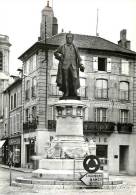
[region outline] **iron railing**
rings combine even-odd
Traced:
[[[132,129],[133,125],[132,123],[117,123],[117,129],[119,133],[129,134],[132,133]]]
[[[88,121],[84,121],[83,124],[83,130],[85,134],[88,133],[113,133],[115,129],[115,123],[111,122],[96,122]]]
[[[24,133],[33,132],[34,132],[37,127],[37,120],[31,120],[33,121],[28,121],[24,123],[23,124],[23,129]]]

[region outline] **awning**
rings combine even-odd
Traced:
[[[1,149],[6,140],[1,140],[0,143],[0,147]]]

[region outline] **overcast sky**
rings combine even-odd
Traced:
[[[136,0],[53,0],[53,4],[54,14],[58,19],[59,29],[59,33],[63,27],[65,32],[71,31],[73,33],[92,35],[96,34],[97,8],[99,9],[99,23],[98,28],[99,36],[115,43],[120,39],[120,30],[127,29],[127,39],[131,41],[131,49],[136,51]],[[15,73],[16,69],[23,64],[17,58],[26,50],[37,41],[38,37],[40,33],[41,11],[46,4],[47,0],[0,0],[0,34],[4,34],[9,36],[10,42],[12,45],[10,49],[10,72],[11,74]],[[52,0],[50,0],[50,5],[52,5]]]

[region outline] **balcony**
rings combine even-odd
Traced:
[[[84,121],[83,124],[83,131],[85,134],[88,133],[104,133],[109,134],[114,132],[115,127],[115,123],[111,122],[96,122],[88,121]]]
[[[118,133],[128,134],[132,133],[132,130],[133,124],[129,123],[118,123],[117,126]]]
[[[31,120],[33,121],[30,121],[23,123],[23,129],[24,133],[34,132],[37,127],[37,121],[35,120]]]
[[[48,131],[56,131],[56,120],[48,120]]]
[[[95,93],[95,98],[100,99],[108,99],[108,89],[106,88],[107,89],[100,88],[96,88]]]

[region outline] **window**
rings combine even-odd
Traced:
[[[93,70],[96,71],[102,71],[111,72],[111,58],[95,57],[97,56],[93,57]]]
[[[37,69],[36,68],[36,55],[34,55],[33,58],[33,70]]]
[[[27,75],[29,74],[29,60],[25,62],[24,67],[24,74]]]
[[[120,81],[120,100],[129,100],[129,83],[127,82],[122,81],[121,83]]]
[[[36,77],[33,77],[32,82],[32,97],[36,97],[36,86],[37,80],[36,82]]]
[[[11,103],[10,101],[11,105],[11,111],[13,108],[13,94],[11,97]]]
[[[96,92],[95,90],[96,93],[95,94],[96,98],[108,98],[108,81],[104,79],[100,79],[96,80]]]
[[[23,65],[24,70],[24,74],[27,75],[29,74],[29,60],[27,60]]]
[[[4,70],[3,69],[3,55],[1,51],[0,53],[0,71]]]
[[[80,96],[82,97],[86,97],[86,78],[81,78],[80,76],[80,87],[78,91]]]
[[[54,96],[58,96],[62,95],[62,92],[58,90],[60,89],[57,87],[56,80],[56,75],[52,75],[51,78],[51,84],[50,91],[51,89],[50,94]]]
[[[10,119],[10,134],[13,134],[15,129],[15,122],[14,124],[15,120],[14,122],[15,117],[13,116],[11,116]]]
[[[15,114],[13,117],[13,133],[15,133],[17,129],[17,125],[16,121],[17,119]]]
[[[129,62],[128,61],[123,59],[121,62],[121,74],[123,74],[128,75],[129,73]]]
[[[104,164],[102,165],[107,164],[108,150],[108,146],[106,145],[96,145],[96,155],[100,160],[101,164]]]
[[[14,108],[16,108],[17,104],[17,97],[15,92],[14,97]]]
[[[20,106],[22,102],[21,101],[21,90],[19,88],[17,95],[18,106]]]
[[[17,132],[20,131],[20,114],[19,112],[16,116],[16,120],[17,128]]]
[[[33,106],[32,109],[32,120],[36,120],[37,114],[36,106]]]
[[[106,112],[107,109],[105,108],[96,108],[96,121],[101,122],[106,122],[107,119]]]
[[[123,123],[128,123],[129,121],[129,111],[127,110],[122,110],[124,109],[120,110],[120,122]]]
[[[31,81],[27,80],[26,85],[26,100],[29,100],[30,98],[30,82]]]
[[[25,111],[25,122],[28,122],[30,117],[30,110],[27,108]]]
[[[23,71],[25,75],[26,73],[26,63],[24,63],[23,67]]]
[[[33,57],[30,57],[29,61],[28,59],[29,72],[29,73],[32,72],[33,68]]]
[[[100,58],[99,56],[98,61],[98,70],[101,71],[106,71],[107,69],[107,59],[105,58]]]

